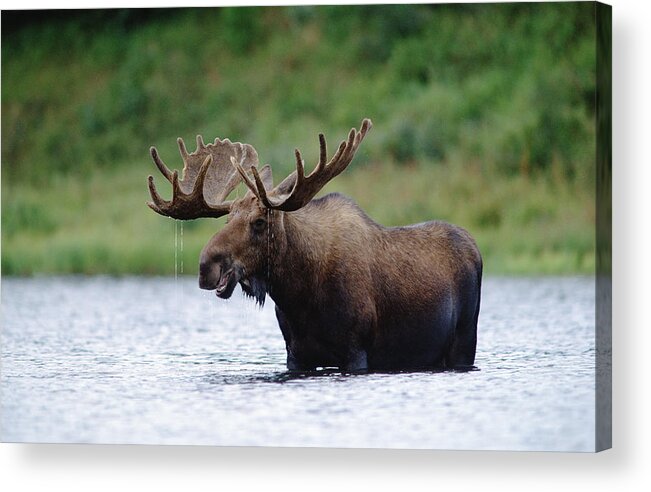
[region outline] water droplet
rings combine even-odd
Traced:
[[[184,269],[184,258],[183,253],[184,249],[183,234],[184,229],[183,228],[183,222],[181,222],[180,225],[180,274],[183,275]]]
[[[183,253],[184,249],[183,234],[183,222],[180,222],[180,274],[182,278],[184,271],[184,257]],[[181,300],[185,305],[184,298],[184,285],[182,280],[181,282]]]
[[[178,221],[174,219],[174,249],[175,247],[174,256],[174,271],[175,285],[174,289],[175,303],[178,307],[179,302],[178,295]],[[177,312],[178,317],[178,309]]]

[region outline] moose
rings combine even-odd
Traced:
[[[274,187],[270,165],[259,168],[258,154],[251,145],[218,138],[207,146],[199,135],[196,150],[189,154],[181,137],[177,141],[183,162],[183,176],[165,166],[154,146],[149,150],[156,166],[172,186],[172,198],[168,202],[159,195],[151,175],[147,178],[152,201],[147,205],[159,214],[181,220],[228,215],[225,226],[210,239],[200,254],[199,288],[215,291],[217,297],[228,300],[238,283],[244,293],[262,305],[268,294],[274,302],[276,318],[285,341],[288,371],[309,371],[333,366],[344,372],[390,370],[457,369],[474,367],[482,274],[482,259],[474,239],[462,228],[438,220],[399,227],[385,227],[375,222],[352,200],[336,192],[315,199],[321,188],[346,169],[373,123],[365,118],[359,130],[353,128],[329,161],[324,134],[319,134],[320,156],[314,170],[307,176],[301,152],[295,149],[296,170]],[[227,199],[241,181],[249,189],[242,198]]]

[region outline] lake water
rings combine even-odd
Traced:
[[[269,300],[262,310],[236,292],[228,302],[198,288],[195,278],[166,278],[50,277],[29,279],[3,278],[0,391],[0,440],[11,442],[190,444],[240,446],[306,446],[455,449],[594,451],[595,442],[595,299],[593,278],[486,278],[483,287],[476,364],[478,370],[467,372],[433,372],[345,375],[332,370],[292,376],[285,371],[284,343]]]

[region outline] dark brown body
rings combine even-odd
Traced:
[[[296,212],[275,212],[271,220],[274,241],[267,253],[263,241],[258,248],[272,259],[266,273],[264,266],[256,275],[276,304],[276,313],[287,347],[289,369],[306,370],[322,367],[338,367],[345,370],[384,370],[441,367],[465,367],[474,364],[482,269],[482,261],[474,241],[465,230],[442,222],[430,222],[405,227],[387,228],[374,222],[348,198],[338,194],[332,194],[312,202]],[[207,261],[219,251],[232,250],[229,226],[238,231],[240,225],[230,223],[207,244],[201,261]],[[214,288],[214,282],[207,281],[206,286]]]

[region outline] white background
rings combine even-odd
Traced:
[[[0,487],[4,490],[156,490],[262,490],[266,491],[375,490],[499,490],[557,491],[572,490],[610,491],[651,490],[650,409],[651,365],[646,361],[651,343],[651,325],[648,314],[651,272],[649,259],[650,163],[651,126],[649,121],[651,82],[649,67],[651,27],[648,2],[641,0],[612,0],[613,10],[613,176],[613,246],[614,250],[613,335],[614,364],[613,387],[614,449],[598,454],[353,450],[136,446],[43,445],[0,444]],[[133,7],[131,3],[110,1],[66,3],[51,1],[1,1],[2,8]],[[229,2],[210,2],[193,0],[190,5],[275,4],[263,1]],[[137,6],[181,6],[181,1],[136,1]],[[281,3],[335,3],[306,1]]]

